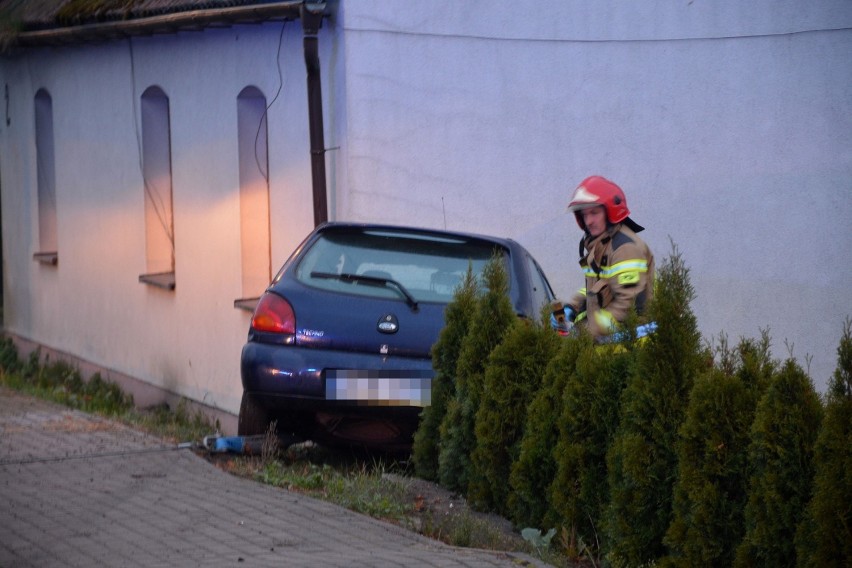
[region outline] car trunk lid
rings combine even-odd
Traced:
[[[303,346],[381,355],[427,358],[431,357],[431,348],[438,336],[443,325],[444,304],[421,302],[414,309],[401,298],[397,300],[378,298],[354,297],[306,289],[300,291],[288,290],[286,296],[296,310],[296,344]]]

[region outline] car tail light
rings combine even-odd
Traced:
[[[285,334],[295,334],[295,314],[290,304],[283,298],[275,294],[266,292],[262,295],[255,309],[252,319],[251,325],[253,329],[263,332]]]

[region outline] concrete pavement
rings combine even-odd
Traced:
[[[80,566],[140,567],[373,566],[493,567],[544,566],[528,555],[451,547],[397,527],[318,500],[229,475],[187,449],[178,449],[160,440],[117,423],[39,400],[0,387],[0,568]]]

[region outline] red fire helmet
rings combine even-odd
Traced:
[[[567,209],[574,212],[579,226],[585,230],[585,226],[579,213],[582,209],[598,206],[603,206],[606,211],[607,218],[610,224],[617,224],[627,219],[630,213],[627,204],[625,194],[619,186],[602,176],[593,175],[583,180],[575,190]]]

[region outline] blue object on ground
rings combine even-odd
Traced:
[[[235,437],[227,437],[217,438],[213,447],[213,451],[220,452],[226,452],[243,453],[245,445],[244,438],[240,436]]]

